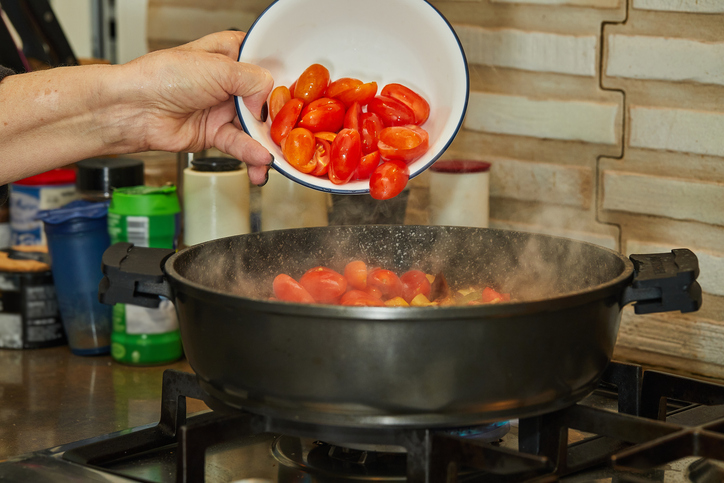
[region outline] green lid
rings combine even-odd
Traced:
[[[130,187],[118,188],[113,191],[111,203],[109,209],[109,213],[114,213],[126,215],[148,216],[161,215],[168,215],[175,214],[180,212],[180,207],[176,192],[176,186],[151,187],[147,186]]]

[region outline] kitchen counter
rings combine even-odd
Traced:
[[[158,422],[160,415],[161,384],[163,371],[170,368],[193,373],[186,360],[155,367],[134,367],[117,364],[110,356],[82,357],[73,355],[67,346],[53,348],[34,350],[0,350],[0,461],[15,456],[128,428]],[[207,409],[203,402],[189,399],[186,406],[189,413]]]

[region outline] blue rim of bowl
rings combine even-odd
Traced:
[[[447,142],[431,160],[409,178],[412,179],[426,171],[429,167],[437,161],[448,148],[459,132],[462,126],[468,106],[470,93],[470,80],[469,71],[466,54],[460,41],[453,27],[444,15],[434,6],[427,0],[421,0],[431,8],[445,22],[457,43],[461,54],[465,71],[466,88],[465,93],[465,100],[461,114],[457,124],[450,138]],[[331,194],[346,195],[369,194],[369,188],[357,190],[346,190],[332,189],[309,183],[297,177],[283,169],[279,168],[279,164],[275,158],[271,165],[276,171],[291,180],[306,187]],[[274,0],[257,18],[249,28],[240,46],[239,52],[237,56],[237,62],[240,59],[244,46],[249,35],[260,20],[279,0]],[[237,116],[244,131],[251,137],[240,111],[240,98],[235,95],[234,102]]]

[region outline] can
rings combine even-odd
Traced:
[[[11,245],[46,245],[46,239],[43,227],[43,223],[36,218],[39,211],[59,208],[77,198],[75,183],[76,175],[75,170],[58,168],[10,184],[10,210]]]
[[[129,242],[142,247],[165,248],[176,248],[180,226],[180,207],[175,186],[152,187],[146,186],[117,188],[113,193],[108,214],[108,232],[112,243]],[[183,355],[177,316],[172,301],[163,298],[159,308],[147,308],[133,305],[117,304],[113,307],[113,326],[111,338],[111,355],[118,362],[136,365],[153,365],[173,362]]]

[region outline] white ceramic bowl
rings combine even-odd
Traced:
[[[469,89],[469,78],[465,54],[455,32],[445,18],[426,0],[278,0],[264,11],[250,28],[241,46],[238,60],[267,68],[274,77],[275,85],[290,86],[309,65],[319,63],[329,69],[331,81],[344,77],[358,78],[364,82],[378,82],[378,93],[388,83],[401,83],[421,94],[430,104],[430,117],[422,126],[429,134],[430,147],[426,154],[409,165],[411,179],[434,163],[448,147],[461,127],[467,106]],[[342,185],[335,185],[325,177],[317,177],[297,171],[285,161],[280,148],[270,139],[271,120],[264,123],[256,121],[239,97],[235,99],[237,112],[244,130],[269,150],[275,157],[274,168],[289,178],[308,187],[337,194],[360,194],[369,192],[368,180],[353,181]]]

